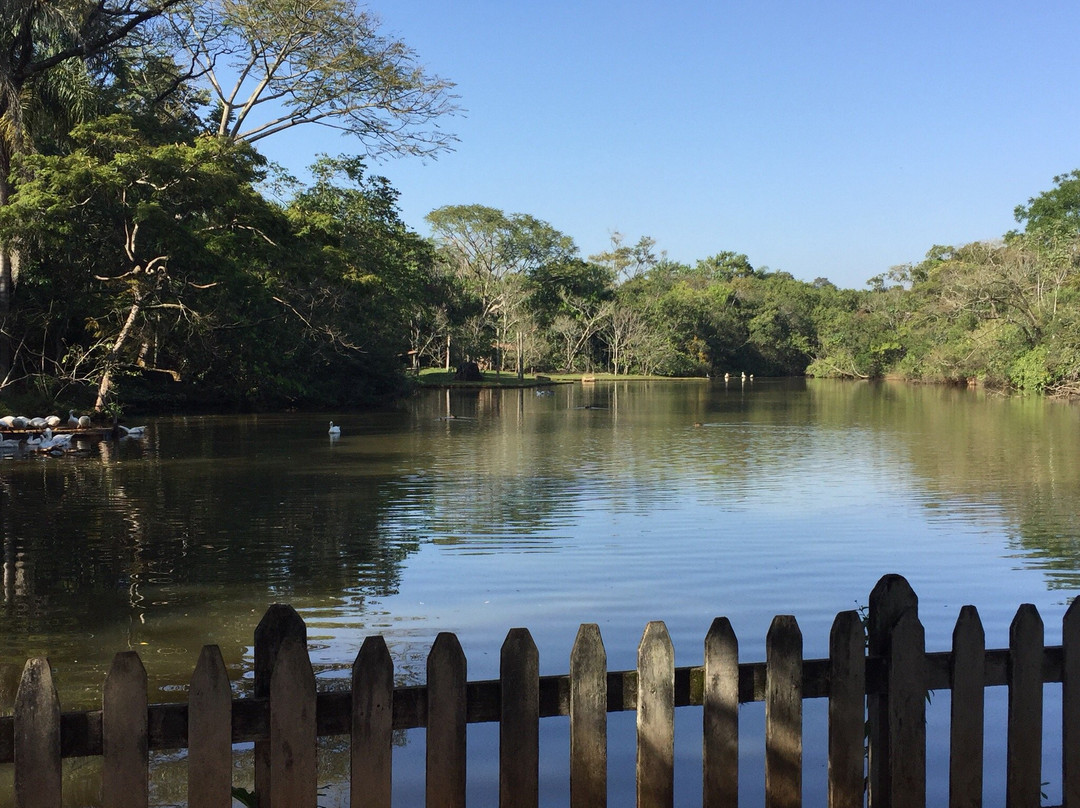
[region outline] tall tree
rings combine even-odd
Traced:
[[[460,280],[478,304],[475,350],[487,352],[489,345],[495,347],[496,366],[501,366],[501,346],[505,346],[509,335],[515,336],[520,357],[527,312],[525,305],[530,293],[529,279],[544,267],[570,262],[576,255],[577,249],[572,240],[546,222],[526,214],[510,214],[482,205],[453,205],[436,209],[426,216],[442,261]],[[492,337],[489,343],[482,335],[485,331]]]
[[[31,126],[34,109],[45,95],[72,98],[72,78],[81,76],[78,64],[102,59],[110,50],[127,40],[143,26],[177,4],[179,0],[9,0],[0,4],[0,208],[8,204],[13,190],[11,173],[15,156],[32,151]],[[6,377],[11,361],[8,327],[19,264],[18,248],[9,241],[0,241],[0,385]]]
[[[204,0],[185,15],[175,15],[176,32],[196,74],[205,81],[214,99],[217,135],[251,143],[305,123],[326,126],[357,137],[371,155],[384,153],[434,155],[450,147],[457,138],[438,126],[438,119],[456,111],[451,82],[425,72],[414,53],[403,41],[379,34],[377,17],[345,0]]]
[[[24,246],[35,281],[84,301],[83,327],[87,341],[76,340],[57,365],[76,357],[98,387],[96,409],[105,407],[118,373],[133,367],[154,367],[159,357],[181,363],[194,353],[187,336],[210,327],[215,318],[229,316],[229,308],[250,301],[252,289],[239,290],[229,272],[240,265],[237,255],[252,263],[268,240],[263,223],[275,221],[274,213],[254,191],[261,159],[249,148],[207,137],[190,144],[152,144],[122,116],[111,116],[77,127],[72,133],[76,148],[68,155],[26,155],[18,162],[24,177],[15,195],[0,212],[0,233]],[[181,345],[165,346],[171,332]]]

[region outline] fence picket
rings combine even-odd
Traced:
[[[257,625],[254,634],[254,694],[256,698],[268,699],[270,695],[271,679],[280,645],[289,637],[306,646],[306,626],[295,610],[287,604],[272,604]],[[254,746],[254,777],[257,808],[272,808],[272,770],[270,764],[270,748],[268,740],[256,740]],[[279,806],[279,808],[292,808],[289,806]]]
[[[888,663],[888,718],[890,759],[889,763],[890,805],[894,808],[924,808],[926,781],[925,745],[926,741],[925,714],[927,693],[926,682],[924,629],[916,614],[909,611],[902,615],[893,628]]]
[[[1062,644],[1063,652],[1062,719],[1062,740],[1063,808],[1080,808],[1080,599],[1073,599],[1063,618]]]
[[[17,808],[60,808],[62,797],[62,767],[60,733],[60,707],[49,662],[44,658],[35,658],[26,661],[16,696],[14,731],[14,780],[15,802]]]
[[[501,697],[500,702],[500,805],[504,808],[537,808],[539,800],[539,671],[538,650],[528,630],[523,628],[510,629],[501,649],[500,664]]]
[[[146,808],[149,800],[148,785],[147,675],[137,652],[118,652],[106,677],[103,692],[102,731],[103,756],[102,783],[103,805],[107,808]]]
[[[317,765],[316,690],[314,674],[305,644],[292,637],[287,637],[280,645],[271,679],[270,696],[270,724],[269,739],[271,768],[273,773],[269,794],[272,804],[291,808],[315,808],[317,796]]]
[[[465,808],[466,778],[467,662],[457,637],[453,633],[441,632],[437,636],[427,660],[427,672],[426,795],[426,808]]]
[[[188,808],[228,808],[232,805],[231,786],[232,769],[231,718],[232,697],[227,672],[219,647],[215,645],[203,646],[194,674],[190,682],[188,705]]]
[[[867,652],[869,656],[888,660],[891,648],[891,635],[899,619],[906,613],[918,614],[918,598],[906,580],[900,575],[890,574],[882,577],[871,592],[869,602]],[[869,770],[868,785],[868,808],[890,808],[891,789],[890,776],[889,702],[884,694],[868,694],[867,707]]]
[[[371,636],[366,638],[354,662],[352,670],[352,696],[350,762],[350,808],[390,808],[392,783],[393,705],[394,678],[393,663],[383,636]]]
[[[830,634],[829,735],[828,770],[829,808],[862,808],[864,791],[865,677],[865,633],[860,614],[856,611],[845,611],[836,616]]]
[[[1033,604],[1022,604],[1018,610],[1010,627],[1010,651],[1008,669],[1008,718],[1006,808],[1039,808],[1041,800],[1042,704],[1042,662],[1044,638],[1043,621]]]
[[[706,636],[704,656],[703,720],[703,808],[726,808],[738,805],[739,700],[738,640],[727,617],[714,619]]]
[[[604,808],[607,802],[607,659],[598,624],[582,624],[579,628],[570,658],[570,808]]]
[[[661,621],[652,621],[646,625],[638,650],[637,731],[637,808],[671,808],[674,804],[674,650],[666,625]]]
[[[962,608],[953,633],[952,650],[953,654],[950,670],[951,704],[950,771],[949,808],[980,808],[983,800],[984,697],[985,679],[985,634],[977,609],[973,606],[967,605]]]
[[[802,778],[802,635],[795,618],[789,615],[780,615],[773,619],[766,638],[765,761],[765,808],[799,808],[801,804]]]

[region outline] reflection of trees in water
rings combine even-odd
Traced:
[[[207,641],[221,644],[232,673],[244,667],[254,627],[269,602],[284,600],[342,604],[360,612],[367,597],[391,595],[399,587],[401,561],[418,547],[418,539],[405,533],[381,531],[382,511],[399,496],[395,481],[371,476],[353,487],[326,485],[326,477],[336,471],[284,457],[261,465],[242,458],[189,455],[181,459],[144,456],[35,460],[6,464],[0,474],[0,528],[4,544],[3,607],[0,615],[0,709],[11,701],[25,657],[48,654],[60,668],[61,683],[69,663],[96,667],[86,675],[98,685],[112,654],[127,647],[141,651],[152,680],[160,673],[175,682],[191,651]],[[190,667],[178,677],[186,682]]]
[[[863,420],[886,442],[886,448],[908,466],[929,506],[945,505],[939,518],[971,524],[986,523],[997,531],[1004,528],[1027,565],[1044,570],[1050,589],[1080,589],[1080,514],[1075,501],[1080,489],[1080,411],[1074,406],[1032,397],[1004,397],[954,387],[824,382],[809,385],[815,407],[824,422],[841,426]]]

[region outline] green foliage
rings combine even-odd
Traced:
[[[1018,357],[1010,366],[1008,377],[1013,387],[1026,392],[1043,393],[1053,380],[1048,364],[1048,349],[1041,345],[1035,347]]]

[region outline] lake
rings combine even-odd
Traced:
[[[826,657],[829,629],[836,612],[863,607],[882,574],[903,573],[918,594],[929,650],[947,650],[961,605],[978,606],[990,647],[1008,647],[1008,626],[1020,603],[1034,603],[1044,617],[1047,644],[1060,644],[1060,619],[1080,584],[1080,409],[1072,405],[951,388],[883,383],[760,379],[559,385],[543,397],[532,390],[428,391],[388,412],[156,418],[143,439],[103,443],[92,457],[0,459],[0,527],[4,556],[0,626],[0,709],[10,710],[22,665],[28,656],[49,656],[65,709],[98,707],[101,683],[115,651],[138,650],[148,670],[151,701],[180,700],[203,643],[220,645],[238,694],[250,685],[252,631],[270,602],[291,602],[305,620],[320,688],[345,687],[352,660],[369,633],[386,636],[401,683],[422,683],[427,652],[438,631],[455,631],[468,658],[470,679],[497,678],[501,643],[511,627],[528,626],[539,648],[541,674],[565,673],[579,623],[599,623],[612,669],[633,669],[642,629],[649,620],[666,621],[680,666],[701,664],[703,636],[716,615],[731,619],[744,661],[764,660],[765,635],[774,614],[797,616],[807,658]],[[700,710],[686,707],[677,714],[677,804],[700,804]],[[470,725],[470,804],[497,802],[497,726]],[[567,721],[541,721],[544,805],[566,804]],[[743,805],[760,805],[764,707],[743,707]],[[824,804],[824,702],[807,703],[805,795],[808,805]],[[400,805],[422,804],[423,731],[402,732],[394,761]],[[931,780],[944,772],[949,694],[934,694],[928,722]],[[611,805],[633,801],[633,745],[612,740]],[[153,791],[160,805],[181,802],[180,755],[162,755]],[[68,764],[68,804],[92,804],[96,780],[93,760]],[[1050,733],[1044,751],[1048,800],[1060,802],[1059,743]],[[340,803],[341,743],[328,741],[326,806]],[[987,800],[1003,802],[1004,784],[995,781],[1003,754],[988,748]],[[988,740],[1004,706],[1004,688],[988,694]],[[632,735],[633,714],[612,714],[610,733]],[[0,804],[10,804],[10,772],[0,771]],[[337,440],[326,434],[330,418],[343,429]],[[238,782],[249,776],[238,751]],[[1047,688],[1048,716],[1059,703]]]

